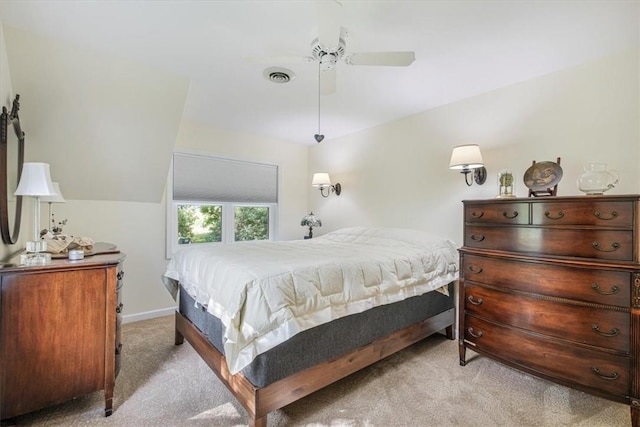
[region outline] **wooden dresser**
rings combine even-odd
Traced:
[[[640,195],[625,196],[589,196],[478,200],[464,201],[464,245],[460,250],[459,350],[460,364],[465,365],[467,348],[521,370],[572,388],[630,405],[633,426],[640,425]]]
[[[49,266],[23,267],[3,263],[0,273],[0,418],[6,419],[96,391],[105,390],[105,416],[111,415],[115,381],[120,365],[121,288],[123,283],[122,264],[125,256],[120,253],[89,256],[80,261],[54,260]]]

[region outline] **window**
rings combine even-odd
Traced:
[[[260,240],[265,240],[269,239],[269,207],[251,206],[235,206],[234,211],[234,241]]]
[[[184,204],[176,204],[177,213],[178,235],[178,244],[218,242],[222,242],[222,205],[206,205]]]
[[[251,240],[266,240],[274,238],[277,209],[277,182],[278,166],[181,153],[174,153],[167,205],[168,209],[167,258],[181,245],[205,243],[227,243]]]

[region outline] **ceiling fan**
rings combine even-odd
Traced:
[[[318,24],[318,37],[311,42],[311,56],[286,56],[271,58],[271,61],[290,62],[319,62],[319,76],[320,92],[325,95],[335,93],[336,89],[336,66],[339,60],[349,65],[388,66],[409,66],[415,59],[415,53],[410,51],[367,52],[355,53],[348,53],[346,49],[347,32],[342,26],[342,5],[336,1],[319,0],[315,2]]]

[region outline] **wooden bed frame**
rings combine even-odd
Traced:
[[[401,350],[441,330],[445,329],[447,338],[454,340],[455,309],[452,308],[379,339],[337,358],[309,368],[261,388],[257,388],[240,373],[233,375],[229,372],[225,358],[207,339],[193,323],[177,311],[175,318],[175,344],[180,345],[186,339],[248,412],[249,427],[267,427],[267,413],[283,407],[384,358]]]

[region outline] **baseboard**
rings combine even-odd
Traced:
[[[129,323],[161,317],[170,315],[174,314],[177,307],[168,307],[170,308],[161,309],[145,312],[127,315],[123,315],[123,324]]]

